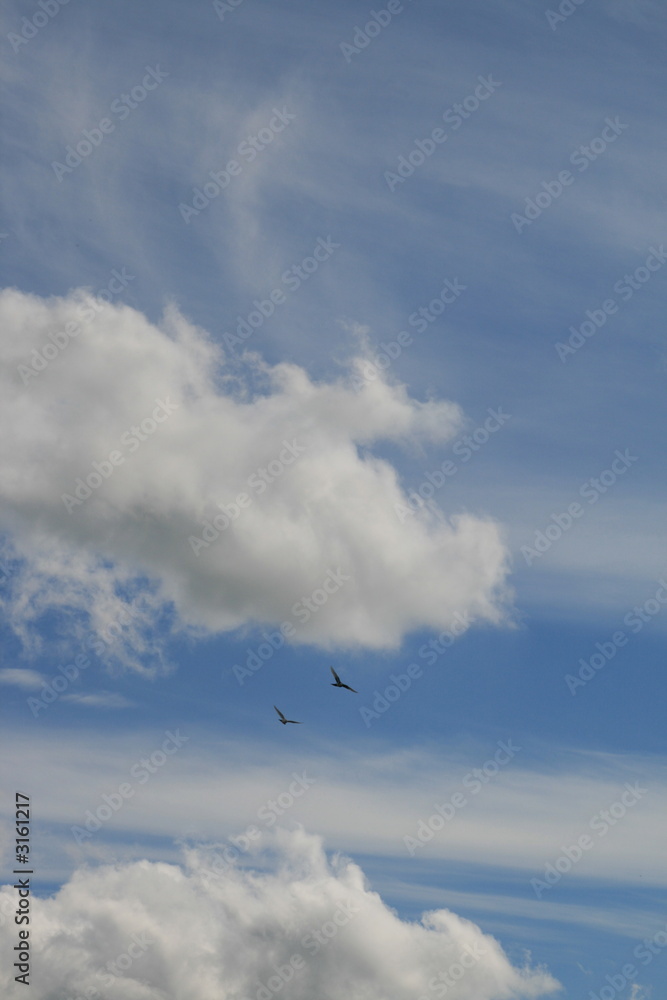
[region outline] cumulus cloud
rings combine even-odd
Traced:
[[[159,326],[128,306],[104,303],[81,290],[50,300],[7,289],[0,296],[3,367],[0,408],[2,425],[13,430],[2,435],[4,527],[12,537],[23,598],[5,599],[16,626],[53,605],[71,606],[92,615],[94,627],[114,618],[114,606],[138,580],[151,581],[154,609],[172,608],[180,625],[213,632],[258,624],[292,623],[294,642],[395,647],[407,631],[421,627],[448,628],[456,613],[495,623],[503,618],[507,553],[498,525],[466,512],[446,518],[424,509],[400,521],[396,506],[409,503],[394,466],[369,450],[380,441],[408,445],[448,442],[460,429],[464,418],[458,406],[446,401],[414,401],[400,384],[356,377],[361,360],[353,361],[346,377],[317,383],[297,364],[266,365],[257,355],[246,355],[244,366],[229,363],[207,335],[170,308]]]
[[[79,870],[51,899],[33,899],[31,996],[36,1000],[100,1000],[163,1000],[167,997],[195,1000],[269,1000],[273,997],[382,1000],[428,1000],[446,995],[451,1000],[515,1000],[545,996],[559,987],[544,969],[513,967],[498,942],[474,924],[445,909],[426,913],[418,924],[403,921],[368,886],[359,867],[344,858],[327,861],[320,839],[301,831],[280,831],[265,837],[243,857],[255,866],[226,861],[214,847],[187,850],[184,866],[143,861],[132,864]],[[0,975],[4,996],[12,1000],[24,989],[6,968]],[[10,954],[16,931],[9,920],[0,930],[3,951]],[[1,896],[15,892],[6,886]]]

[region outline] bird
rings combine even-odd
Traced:
[[[295,720],[291,720],[287,719],[281,711],[274,705],[273,706],[279,717],[279,721],[284,725],[289,723],[296,724],[302,724]]]
[[[330,669],[335,679],[335,683],[330,686],[334,686],[347,689],[354,693],[358,693],[357,691],[341,681],[340,678],[332,666],[331,665]]]

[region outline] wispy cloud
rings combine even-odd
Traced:
[[[39,688],[46,680],[44,676],[35,670],[24,668],[5,668],[0,670],[0,684],[10,685],[30,690]]]
[[[528,767],[525,748],[502,769],[489,766],[497,746],[478,747],[475,753],[415,746],[409,751],[380,750],[370,755],[351,743],[344,749],[319,745],[317,741],[308,749],[307,770],[316,784],[290,808],[289,819],[321,832],[334,847],[410,863],[415,873],[438,862],[487,866],[491,857],[496,870],[520,879],[526,897],[533,898],[528,879],[544,876],[544,868],[585,833],[596,843],[564,877],[568,884],[602,880],[639,884],[648,878],[656,886],[667,883],[663,846],[667,807],[666,765],[661,759],[557,751],[564,764],[556,770],[533,759]],[[148,834],[176,839],[181,835],[183,813],[198,815],[198,828],[208,837],[235,833],[258,821],[258,809],[282,789],[286,775],[306,767],[303,755],[272,747],[267,765],[267,745],[247,740],[220,744],[218,738],[202,740],[203,734],[160,775],[160,801],[151,794],[136,794],[108,829],[135,838]],[[85,738],[90,748],[82,761],[80,750],[82,736],[52,731],[29,739],[12,736],[31,771],[41,775],[45,759],[59,772],[57,795],[48,781],[32,783],[41,800],[44,823],[61,824],[93,807],[102,791],[115,791],[128,777],[131,766],[155,745],[155,735]],[[600,815],[624,793],[626,783],[640,781],[649,791],[618,821],[613,805],[605,836],[600,837]],[[404,838],[439,806],[446,818],[411,858],[407,855]],[[218,802],[226,802],[223,825]],[[100,832],[94,846],[97,851],[105,837]],[[541,901],[545,907],[551,902],[548,892]]]
[[[136,703],[117,693],[101,691],[103,692],[84,694],[73,693],[62,697],[62,701],[67,702],[86,707],[101,708],[118,709],[130,707],[135,707]]]

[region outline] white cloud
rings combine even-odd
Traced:
[[[266,365],[255,355],[246,358],[245,378],[225,362],[206,334],[169,309],[160,328],[128,306],[107,305],[95,314],[93,298],[81,291],[48,300],[7,289],[0,297],[3,336],[2,421],[14,429],[1,440],[6,521],[19,554],[29,560],[29,578],[15,574],[24,598],[8,606],[17,624],[55,604],[92,612],[92,627],[115,616],[120,591],[141,576],[153,581],[154,610],[173,604],[182,624],[217,632],[249,624],[291,622],[298,627],[294,642],[395,647],[407,631],[420,627],[447,628],[456,612],[496,623],[503,619],[507,551],[497,524],[465,513],[444,520],[423,511],[401,523],[394,505],[407,502],[394,467],[368,450],[382,440],[402,445],[450,440],[460,429],[463,415],[455,403],[411,400],[403,386],[377,380],[355,388],[349,378],[316,383],[297,364]],[[229,511],[242,492],[251,500],[208,547],[192,543],[224,503]],[[320,587],[330,570],[349,578],[321,605],[317,604],[305,623],[292,609]],[[260,485],[249,477],[268,465],[272,470]],[[63,335],[68,323],[79,324],[74,336]],[[88,487],[75,487],[92,475]]]
[[[30,669],[12,668],[5,668],[0,671],[0,684],[3,684],[20,687],[27,689],[35,689],[41,687],[45,681],[45,677],[38,672]]]
[[[453,1000],[503,1000],[545,996],[559,986],[544,969],[513,968],[498,942],[474,924],[445,909],[423,915],[421,923],[403,922],[368,886],[359,867],[340,856],[328,863],[320,839],[302,832],[280,830],[258,842],[254,869],[220,865],[215,847],[187,850],[185,867],[142,861],[134,864],[82,869],[52,899],[33,899],[32,969],[31,994],[34,1000],[58,1000],[83,996],[113,1000],[162,1000],[166,996],[200,1000],[269,998],[280,994],[298,1000],[319,997],[338,1000],[364,996],[365,1000],[412,1000],[441,996],[447,975],[451,984],[446,995]],[[4,996],[11,999],[24,995],[8,969],[0,974]],[[3,950],[9,953],[15,942],[15,926],[9,922],[0,929]],[[15,891],[5,887],[3,897]]]
[[[69,702],[83,706],[101,708],[120,708],[133,707],[134,703],[118,693],[102,691],[98,693],[80,694],[72,694],[63,696],[62,701]]]
[[[667,777],[664,758],[567,752],[563,747],[545,746],[543,759],[560,759],[559,771],[533,759],[527,746],[492,777],[470,780],[493,756],[496,745],[476,745],[463,750],[454,743],[439,748],[381,749],[375,741],[372,753],[354,741],[325,746],[303,725],[298,749],[257,738],[232,742],[184,723],[176,732],[185,739],[183,746],[144,782],[137,781],[136,765],[161,747],[165,731],[73,734],[62,728],[10,734],[10,743],[32,779],[31,794],[40,804],[43,827],[52,833],[40,865],[43,877],[59,881],[83,860],[135,859],[145,854],[144,844],[173,843],[191,834],[207,840],[233,836],[253,824],[263,829],[296,823],[321,833],[332,847],[349,853],[393,859],[407,883],[448,866],[492,866],[504,877],[510,878],[531,904],[540,904],[545,915],[561,893],[545,891],[538,901],[529,880],[544,877],[546,864],[552,864],[585,833],[595,843],[567,873],[563,884],[570,886],[593,879],[601,883],[664,886],[667,882],[663,835],[667,818]],[[589,823],[621,798],[627,784],[639,781],[649,791],[616,822],[617,806],[604,836]],[[456,794],[466,801],[444,825],[432,823],[433,835],[410,855],[404,837],[416,838],[439,805],[450,803]],[[115,796],[118,807],[91,836],[74,837],[73,825],[82,827],[104,802],[103,795]],[[284,794],[281,809],[273,806],[289,788],[295,773],[313,782],[305,794],[293,798]],[[0,760],[0,781],[11,782],[11,761]],[[116,798],[120,786],[129,780],[134,793],[125,800]]]
[[[519,921],[530,921],[534,935],[552,936],[553,928],[539,932],[539,921],[552,925],[558,923],[571,927],[577,923],[584,928],[593,928],[632,939],[652,936],[665,923],[661,912],[651,908],[639,909],[622,905],[617,908],[551,901],[526,897],[519,886],[508,877],[506,891],[492,894],[481,891],[452,890],[438,886],[424,885],[424,869],[421,881],[413,883],[393,878],[382,878],[381,885],[383,893],[396,901],[421,907],[432,905],[445,906],[466,911],[470,914],[484,914],[484,925],[489,929],[502,927],[501,933],[508,933],[508,928]]]

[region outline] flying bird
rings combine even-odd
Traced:
[[[281,711],[274,705],[273,706],[279,717],[279,721],[284,725],[289,723],[294,724],[302,724],[295,720],[291,720],[287,719]]]
[[[335,683],[330,686],[334,686],[347,689],[354,693],[359,693],[348,685],[342,682],[340,678],[332,666],[331,665],[330,669],[335,679]]]

